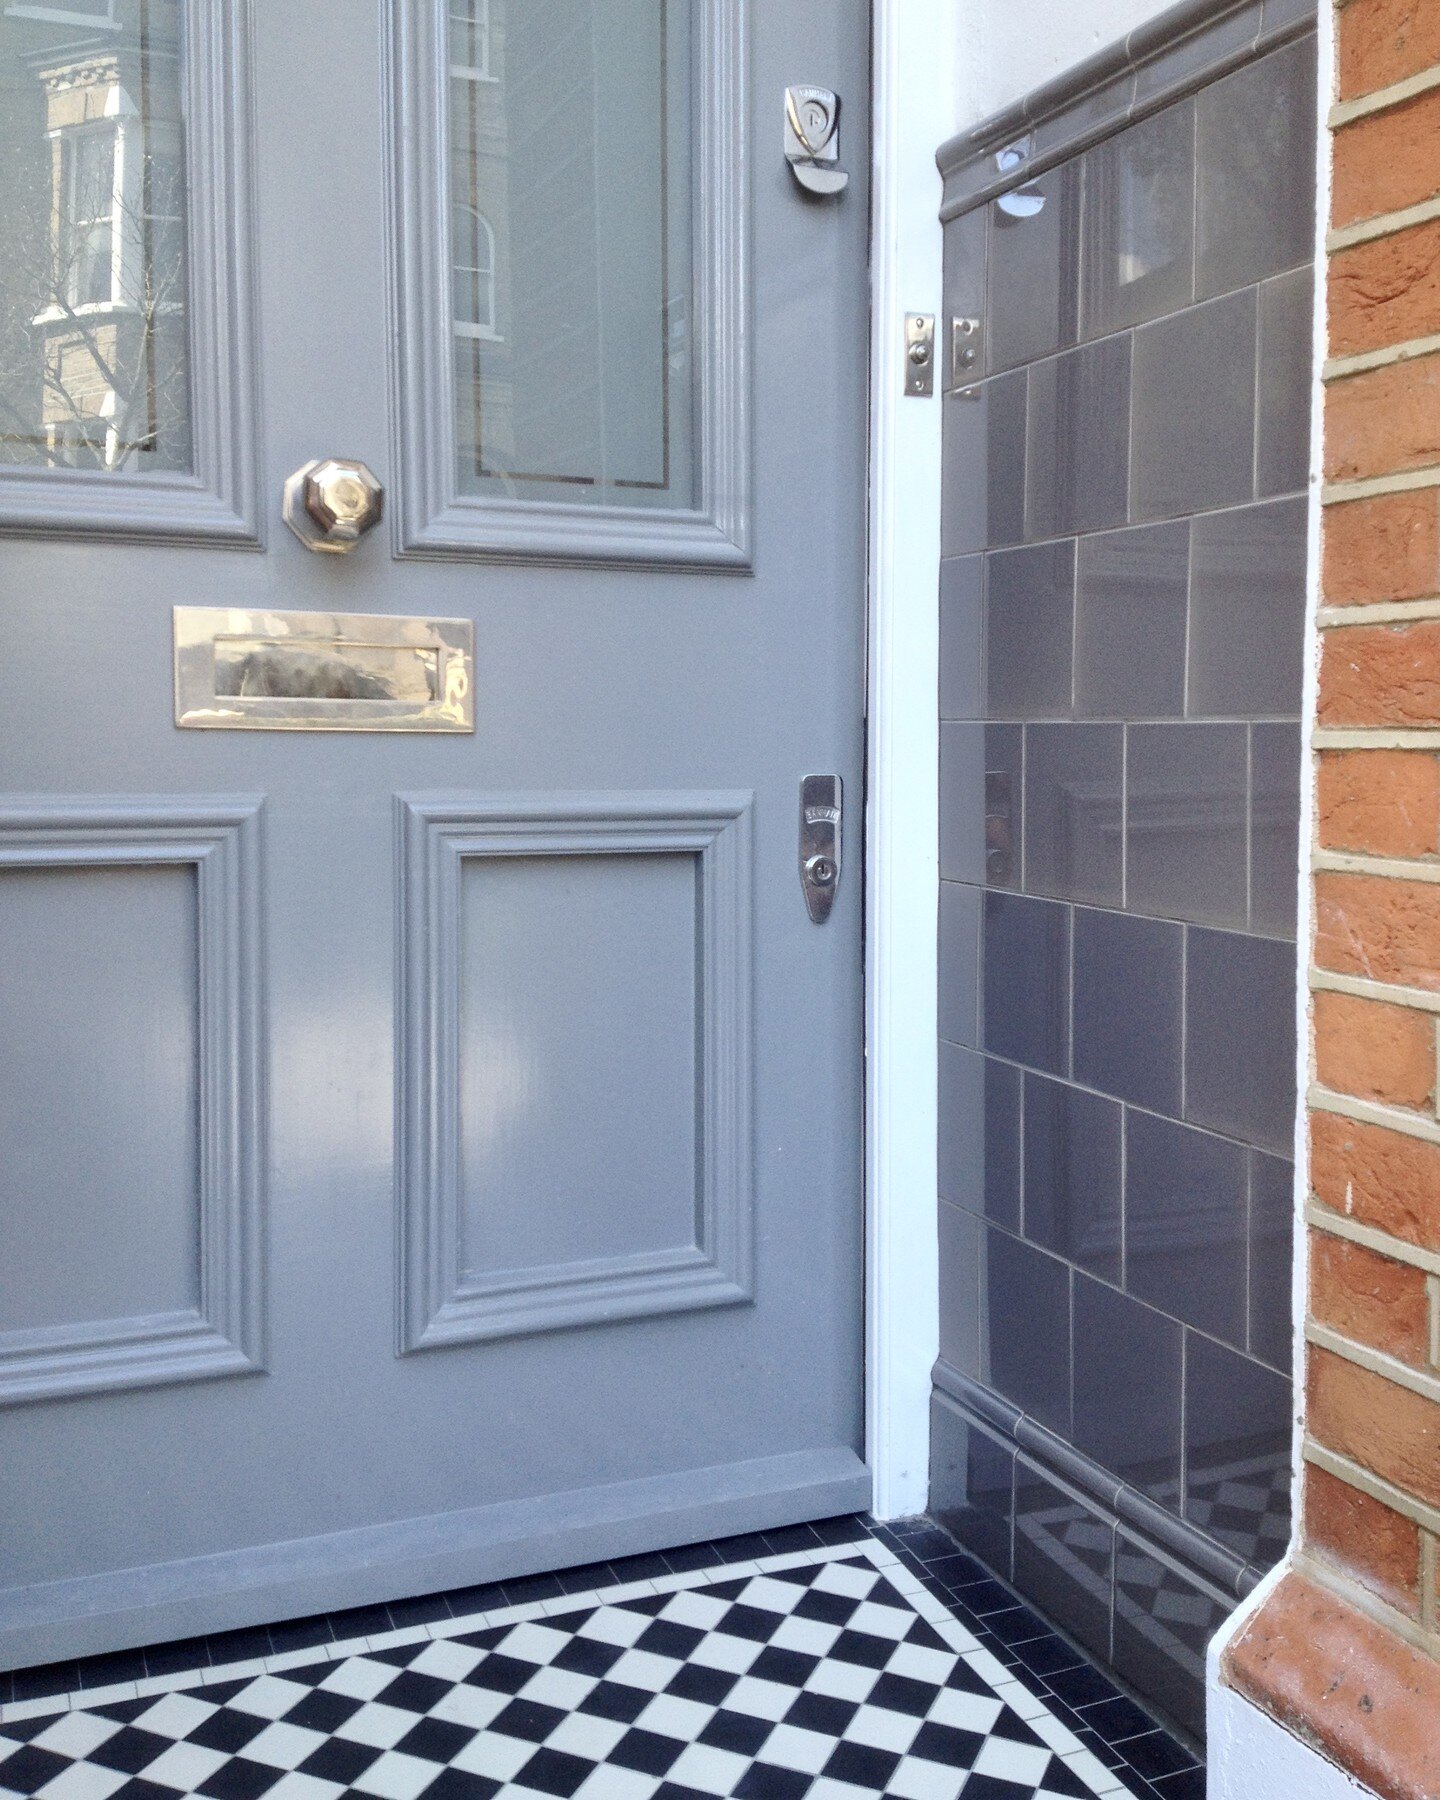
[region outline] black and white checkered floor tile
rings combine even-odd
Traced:
[[[0,1708],[0,1800],[175,1800],[176,1794],[231,1800],[535,1800],[801,1800],[1058,1800],[1058,1796],[1127,1796],[1133,1791],[974,1637],[881,1540],[860,1541],[628,1584],[236,1665],[149,1679],[125,1691],[9,1703]]]

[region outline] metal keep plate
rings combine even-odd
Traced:
[[[843,788],[841,778],[835,775],[808,775],[801,783],[799,858],[801,883],[810,917],[817,924],[824,923],[830,915],[841,872]]]

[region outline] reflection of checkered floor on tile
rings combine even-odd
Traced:
[[[870,1540],[395,1632],[378,1639],[269,1659],[266,1667],[178,1676],[166,1691],[60,1711],[61,1700],[6,1706],[0,1714],[0,1800],[173,1800],[178,1793],[222,1800],[481,1800],[581,1796],[585,1800],[800,1800],[959,1800],[1039,1800],[1128,1790],[880,1544]]]

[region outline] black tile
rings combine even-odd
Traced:
[[[1109,1743],[1115,1745],[1159,1729],[1158,1722],[1131,1699],[1124,1696],[1084,1708],[1079,1717]]]
[[[1044,1076],[1024,1075],[1024,1236],[1104,1278],[1118,1280],[1121,1272],[1121,1109],[1118,1103]]]
[[[1180,1326],[1121,1292],[1077,1274],[1074,1299],[1074,1443],[1079,1450],[1133,1486],[1175,1508],[1178,1504],[1181,1467],[1181,1413],[1182,1335]]]
[[[866,1522],[861,1515],[842,1515],[836,1518],[811,1522],[810,1527],[818,1536],[822,1544],[830,1545],[843,1544],[863,1539],[868,1529]]]
[[[1084,1654],[1063,1638],[1052,1632],[1033,1639],[1017,1647],[1017,1657],[1027,1672],[1038,1678],[1046,1678],[1061,1670],[1081,1666],[1085,1660]]]
[[[467,1616],[500,1608],[507,1604],[503,1585],[497,1581],[453,1590],[447,1594],[447,1601],[455,1618],[463,1618]]]
[[[508,1605],[526,1605],[561,1597],[564,1591],[559,1582],[552,1574],[535,1574],[503,1582]],[[621,1580],[630,1577],[616,1577]]]
[[[1127,1740],[1122,1748],[1127,1764],[1146,1779],[1156,1778],[1196,1768],[1195,1757],[1164,1730],[1156,1730],[1144,1736]]]
[[[655,1579],[666,1575],[671,1572],[668,1562],[661,1553],[648,1553],[613,1559],[611,1565],[615,1580],[622,1583]],[[768,1554],[764,1548],[757,1548],[751,1554],[755,1556]],[[764,1539],[756,1535],[752,1541],[763,1546]],[[727,1553],[722,1556],[722,1560],[736,1560]]]
[[[1253,1566],[1268,1568],[1285,1552],[1290,1526],[1290,1494],[1292,1383],[1285,1377],[1192,1333],[1186,1347],[1186,1517]]]
[[[382,1604],[355,1608],[328,1615],[334,1641],[343,1642],[351,1638],[372,1636],[392,1630],[400,1621],[392,1620],[390,1610]]]
[[[777,1555],[792,1554],[820,1547],[821,1540],[808,1524],[801,1523],[795,1525],[766,1530],[763,1535],[771,1553]]]
[[[587,1593],[599,1588],[615,1584],[617,1579],[611,1566],[607,1561],[582,1565],[556,1572],[556,1578],[566,1595]],[[450,1595],[453,1610],[454,1596]],[[668,1554],[666,1560],[669,1567]]]
[[[78,1690],[79,1684],[78,1666],[74,1661],[36,1666],[11,1672],[13,1697],[16,1702],[42,1698]]]
[[[1245,725],[1177,724],[1135,725],[1128,732],[1126,772],[1127,792],[1126,901],[1132,911],[1242,929],[1248,921],[1248,745]]]
[[[1184,522],[1176,522],[1109,532],[1083,538],[1078,550],[1074,668],[1074,704],[1076,717],[1159,719],[1184,715],[1190,531]]]
[[[1070,1424],[1070,1271],[1064,1263],[993,1227],[987,1228],[983,1289],[985,1339],[980,1347],[985,1380],[1016,1406],[1056,1432],[1068,1436]]]
[[[1131,1292],[1175,1317],[1243,1347],[1246,1331],[1247,1151],[1230,1139],[1134,1111],[1127,1118],[1126,1167],[1126,1285]]]
[[[1192,576],[1189,637],[1188,713],[1193,717],[1294,718],[1300,713],[1306,637],[1307,506],[1303,496],[1212,514],[1192,522]],[[1298,786],[1298,750],[1293,776]]]
[[[943,1041],[939,1045],[939,1192],[944,1200],[1018,1232],[1020,1225],[1020,1110],[1021,1072],[1011,1065]]]
[[[1068,1056],[1070,909],[1056,902],[990,891],[983,895],[982,1017],[984,1049],[1046,1072],[1064,1074]]]
[[[83,1658],[77,1663],[78,1687],[84,1691],[145,1679],[147,1673],[145,1652],[142,1648]]]
[[[1083,1664],[1074,1668],[1058,1672],[1047,1678],[1046,1684],[1049,1689],[1068,1704],[1077,1709],[1118,1697],[1119,1689],[1092,1664]]]
[[[1296,1103],[1296,988],[1299,977],[1296,947],[1287,941],[1193,928],[1189,934],[1186,981],[1186,1118],[1282,1156],[1292,1149]]]
[[[752,1561],[769,1554],[764,1537],[758,1533],[736,1535],[714,1541],[713,1547],[716,1553],[716,1560],[720,1562]],[[625,1579],[651,1579],[646,1576],[626,1576]]]
[[[268,1630],[273,1653],[277,1655],[334,1642],[328,1615],[315,1615],[269,1625]],[[214,1656],[212,1647],[212,1660],[219,1661]]]
[[[1198,1765],[1167,1777],[1162,1777],[1152,1783],[1155,1793],[1163,1800],[1206,1800],[1207,1780],[1205,1769]]]
[[[396,1629],[434,1622],[452,1617],[446,1596],[442,1594],[430,1594],[391,1601],[387,1608]]]
[[[1177,1111],[1180,1097],[1182,928],[1176,924],[1080,908],[1075,911],[1073,1073],[1077,1080],[1117,1097],[1161,1111]]]
[[[993,720],[1062,719],[1070,717],[1072,697],[1075,555],[1074,542],[1040,545],[998,552],[986,558],[986,715]]]
[[[1100,905],[1119,905],[1124,895],[1122,807],[1125,745],[1121,726],[1113,724],[1036,724],[1026,728],[1024,799],[1024,885],[1028,892]]]
[[[261,1659],[275,1653],[268,1628],[262,1627],[250,1627],[209,1635],[206,1640],[211,1666],[218,1667],[227,1664]]]

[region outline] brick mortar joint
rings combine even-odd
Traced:
[[[1312,1229],[1330,1236],[1344,1239],[1429,1275],[1440,1277],[1440,1253],[1428,1251],[1324,1206],[1313,1198],[1306,1203],[1305,1221]]]
[[[1381,1599],[1371,1591],[1301,1545],[1293,1554],[1290,1567],[1374,1623],[1434,1660],[1440,1661],[1440,1638],[1421,1622],[1410,1618]]]
[[[1304,1329],[1305,1342],[1316,1348],[1321,1349],[1440,1408],[1440,1376],[1433,1370],[1415,1368],[1374,1347],[1350,1338],[1313,1318],[1307,1317]]]
[[[1321,1443],[1307,1432],[1303,1446],[1303,1460],[1307,1466],[1316,1468],[1386,1506],[1424,1531],[1440,1534],[1440,1509],[1411,1494],[1367,1467]]]

